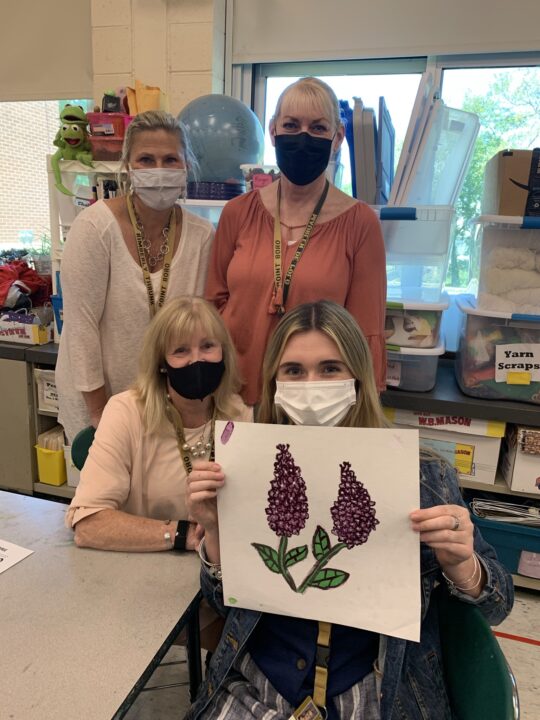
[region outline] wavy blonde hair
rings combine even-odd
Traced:
[[[329,85],[323,81],[314,77],[309,76],[301,78],[287,87],[279,96],[274,114],[271,119],[272,124],[276,123],[282,111],[284,102],[293,107],[307,108],[312,109],[322,109],[334,126],[333,130],[338,130],[342,125],[338,99],[335,93]]]
[[[316,302],[300,305],[285,314],[273,333],[265,355],[263,366],[263,388],[261,402],[257,416],[257,422],[291,424],[283,410],[274,404],[278,368],[286,346],[291,337],[296,334],[316,330],[322,332],[335,342],[344,362],[356,381],[357,401],[338,425],[348,427],[386,428],[391,426],[384,415],[376,387],[370,351],[366,339],[352,315],[340,305],[331,301],[323,300]]]
[[[145,428],[149,433],[158,432],[167,421],[166,409],[167,397],[167,375],[161,372],[167,354],[173,344],[180,344],[191,339],[194,333],[201,329],[203,333],[219,342],[222,348],[225,371],[219,386],[213,395],[217,419],[230,419],[238,416],[239,408],[237,393],[241,385],[237,367],[236,352],[231,338],[221,318],[213,306],[201,297],[184,297],[171,299],[158,311],[145,332],[141,353],[139,357],[139,371],[133,388],[138,399],[142,406],[142,417]]]
[[[118,172],[119,187],[125,186],[126,191],[130,189],[131,185],[128,169],[130,159],[136,139],[143,132],[153,132],[161,130],[176,136],[183,153],[187,170],[196,178],[199,166],[191,147],[186,127],[182,122],[169,113],[162,110],[149,110],[136,115],[126,129],[123,143],[120,168]]]

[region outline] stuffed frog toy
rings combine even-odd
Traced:
[[[92,168],[92,154],[87,129],[89,121],[82,107],[68,104],[60,111],[60,119],[62,124],[57,133],[53,143],[58,149],[52,157],[51,162],[55,179],[55,186],[64,194],[72,196],[72,192],[63,185],[61,175],[59,163],[60,159],[69,160],[76,160]]]

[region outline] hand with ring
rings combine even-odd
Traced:
[[[420,539],[434,550],[440,565],[445,569],[471,560],[473,553],[473,539],[474,527],[466,508],[456,505],[440,505],[428,508],[416,510],[410,514],[412,529],[420,534]]]

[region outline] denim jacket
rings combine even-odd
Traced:
[[[381,720],[444,720],[452,718],[443,676],[438,623],[436,608],[430,604],[431,593],[442,576],[434,551],[425,544],[421,544],[421,574],[422,608],[421,638],[419,643],[381,635],[378,665],[382,673],[379,684]],[[206,598],[226,620],[220,643],[212,657],[206,678],[191,709],[185,720],[197,720],[205,717],[205,710],[229,672],[237,656],[242,650],[261,616],[257,611],[224,607],[221,582],[214,579],[203,566],[201,573],[202,590]],[[475,529],[474,548],[486,572],[487,580],[481,595],[475,599],[456,590],[449,590],[461,600],[476,605],[491,625],[499,624],[511,610],[513,603],[513,587],[510,575],[498,561],[494,549],[484,541],[479,532]],[[445,504],[465,505],[462,500],[454,470],[437,456],[428,452],[422,452],[420,468],[421,484],[420,492],[422,508]]]

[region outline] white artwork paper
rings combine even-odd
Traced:
[[[421,608],[419,536],[410,529],[409,513],[419,507],[419,459],[418,430],[309,427],[216,422],[216,459],[225,473],[225,486],[217,493],[224,597],[226,605],[347,625],[415,641],[419,641]]]
[[[4,540],[0,539],[0,574],[31,554],[34,552]]]

